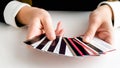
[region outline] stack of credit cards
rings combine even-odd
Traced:
[[[56,39],[52,41],[51,41],[47,38],[45,34],[42,34],[42,35],[35,37],[32,39],[24,41],[24,43],[26,43],[28,45],[32,46],[33,48],[48,52],[59,54],[67,56],[98,56],[102,54],[107,54],[105,53],[113,51],[116,49],[114,48],[109,44],[105,42],[104,41],[99,39],[95,37],[95,38],[92,39],[90,43],[86,43],[82,41],[82,37],[69,38],[65,37],[56,36]]]

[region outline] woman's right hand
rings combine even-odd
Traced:
[[[28,39],[32,39],[32,38],[41,34],[45,33],[49,40],[54,40],[56,37],[56,32],[58,36],[59,35],[63,34],[63,29],[61,27],[61,23],[58,23],[57,29],[55,31],[52,24],[52,20],[50,15],[46,10],[34,7],[33,7],[26,6],[22,8],[19,12],[16,17],[17,19],[20,23],[28,26],[28,30],[27,41]]]

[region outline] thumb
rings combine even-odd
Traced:
[[[56,38],[55,31],[53,27],[52,20],[50,15],[49,15],[40,21],[42,21],[42,24],[44,28],[46,35],[47,36],[49,40],[54,40]]]
[[[87,43],[91,42],[89,41],[92,40],[96,33],[98,28],[99,28],[100,24],[97,20],[97,23],[96,21],[92,22],[94,21],[90,21],[88,28],[83,36],[83,41]]]

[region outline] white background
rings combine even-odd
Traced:
[[[26,47],[26,45],[22,42],[26,40],[25,39],[27,33],[27,29],[25,28],[15,28],[11,26],[10,26],[0,23],[0,68],[120,68],[120,42],[119,44],[120,36],[120,29],[116,29],[115,32],[114,39],[115,43],[114,46],[116,49],[116,51],[110,52],[104,55],[98,56],[80,57],[67,57],[61,56],[54,54],[50,54],[36,50],[36,49]],[[58,21],[62,21],[63,25],[63,27],[65,30],[65,36],[67,37],[71,37],[78,36],[84,33],[88,25],[88,21],[89,13],[91,12],[76,12],[54,11],[49,11],[52,17],[54,25],[54,29],[55,28]]]

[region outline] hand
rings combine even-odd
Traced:
[[[63,33],[63,29],[61,27],[61,23],[58,23],[57,29],[55,30],[53,29],[51,16],[50,15],[46,10],[34,7],[32,7],[26,6],[22,8],[17,15],[18,16],[16,16],[18,21],[23,24],[28,26],[28,32],[27,39],[32,39],[32,38],[41,34],[46,33],[46,37],[47,36],[49,40],[54,40],[56,37],[56,33],[58,35],[62,35]]]
[[[83,40],[83,41],[88,42],[90,42],[90,39],[91,41],[94,36],[95,36],[109,43],[109,44],[113,44],[113,40],[112,42],[113,38],[113,30],[112,19],[113,17],[111,8],[107,5],[103,5],[99,7],[92,12],[89,17],[89,25],[87,30],[84,35]]]

